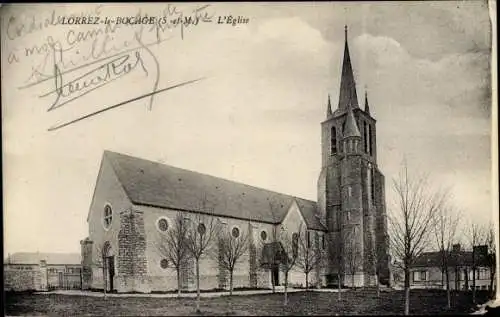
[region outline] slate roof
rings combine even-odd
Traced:
[[[419,257],[415,260],[414,267],[440,267],[442,262],[441,253],[438,251],[434,252],[425,252]],[[451,251],[449,257],[449,266],[472,266],[472,251]],[[480,251],[476,253],[476,266],[488,266],[488,254]]]
[[[317,207],[316,202],[259,188],[159,163],[127,155],[109,151],[105,151],[104,156],[108,158],[120,182],[129,198],[134,204],[212,214],[218,216],[227,217],[276,224],[282,223],[293,201],[297,201],[308,228],[315,230],[327,230],[315,215]]]
[[[33,264],[39,264],[41,260],[45,260],[47,264],[76,265],[81,264],[81,255],[77,253],[48,253],[26,252],[17,252],[19,253],[14,253],[8,256],[4,263],[5,264],[22,264],[26,265]]]

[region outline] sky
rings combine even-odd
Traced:
[[[204,4],[179,4],[174,7],[164,4],[48,5],[7,5],[2,8],[2,110],[4,222],[4,253],[39,251],[44,252],[80,252],[80,241],[89,234],[86,219],[104,149],[111,150],[312,200],[317,198],[317,181],[320,171],[320,122],[325,120],[327,97],[337,106],[344,41],[344,25],[348,25],[348,40],[360,104],[367,91],[372,115],[377,120],[378,166],[385,175],[388,207],[394,199],[392,184],[405,158],[412,173],[428,175],[431,184],[437,188],[450,188],[454,205],[463,212],[463,220],[486,224],[492,219],[491,122],[491,29],[487,3],[482,1],[427,2],[273,3],[214,3],[197,12],[212,16],[212,22],[158,29],[153,26],[121,25],[114,32],[105,34],[103,25],[43,25],[52,15],[69,18],[72,14],[99,17],[135,16],[140,7],[141,15],[177,17],[178,11],[187,16]],[[130,58],[117,60],[113,80],[92,91],[85,87],[61,88],[59,100],[53,91],[81,75],[98,73],[111,67],[99,59],[118,52]],[[132,102],[52,131],[49,128],[144,94],[198,78],[204,79]],[[88,59],[93,47],[95,56],[105,41],[110,54]],[[97,62],[68,74],[63,71],[90,61]],[[248,23],[217,24],[229,16]],[[154,43],[128,53],[123,51],[141,43]],[[24,88],[27,84],[46,78],[42,83]]]

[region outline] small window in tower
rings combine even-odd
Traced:
[[[349,222],[351,218],[351,213],[352,212],[348,211],[346,213],[346,218]]]
[[[325,235],[323,233],[322,238],[322,249],[324,250],[326,247],[325,239]]]
[[[331,129],[331,154],[336,154],[337,152],[337,134],[335,126],[334,125]]]

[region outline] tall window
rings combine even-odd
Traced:
[[[307,247],[308,249],[311,248],[311,237],[312,239],[310,232],[311,231],[307,231],[307,236],[306,234],[307,242]]]
[[[365,120],[363,128],[364,140],[364,149],[365,153],[368,153],[369,149],[368,144],[369,144],[368,135],[368,126]]]
[[[334,126],[332,127],[331,128],[331,154],[336,154],[337,152],[337,134],[335,126]]]
[[[372,204],[374,204],[375,195],[375,191],[374,174],[374,170],[373,167],[370,171],[371,177],[370,182],[371,180],[370,189],[370,193]]]
[[[111,226],[112,220],[112,210],[110,205],[106,205],[104,209],[103,222],[103,226],[104,224],[105,229],[107,229]]]
[[[373,128],[370,126],[368,126],[368,141],[369,139],[368,147],[368,151],[369,155],[373,155],[372,149],[373,141],[372,143]]]

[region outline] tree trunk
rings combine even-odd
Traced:
[[[405,278],[404,284],[405,292],[405,309],[404,313],[405,315],[409,315],[410,305],[410,269],[407,267],[406,266],[404,270]]]
[[[288,271],[286,271],[285,273],[285,277],[284,294],[284,305],[286,306],[288,302],[287,294],[288,280]]]
[[[446,286],[447,295],[447,299],[448,309],[452,308],[451,307],[451,294],[449,276],[449,272],[448,267],[445,267]]]
[[[106,261],[105,257],[102,258],[103,264],[103,289],[104,297],[106,300],[107,286],[107,282]]]
[[[337,273],[338,277],[338,299],[340,302],[341,298],[341,276],[340,272]]]
[[[270,272],[272,285],[272,293],[275,293],[275,283],[274,278],[273,271],[271,268]]]
[[[306,281],[306,291],[309,289],[308,276],[309,273],[307,272],[305,273],[306,279],[305,283]]]
[[[490,295],[493,299],[495,296],[495,292],[493,288],[495,276],[495,268],[490,268],[490,283],[489,285]]]
[[[181,268],[180,266],[178,267],[177,268],[177,276],[178,292],[178,297],[182,296],[181,295],[181,284],[182,284],[181,280],[181,276],[180,272]]]
[[[355,275],[353,272],[351,275],[351,284],[352,282],[351,286],[354,290],[355,286]]]
[[[234,294],[233,293],[233,269],[231,269],[230,272],[230,295]]]
[[[197,281],[196,282],[197,288],[197,292],[196,309],[198,313],[200,310],[200,282],[199,265],[199,259],[196,259],[196,277]]]
[[[375,276],[376,278],[376,291],[377,297],[380,297],[380,292],[379,281],[379,277],[377,272]]]
[[[472,290],[472,300],[475,305],[476,301],[476,272],[475,263],[472,269],[473,277],[472,283],[473,281]]]

